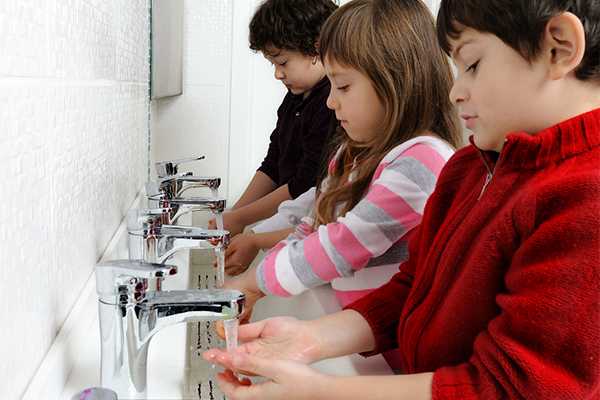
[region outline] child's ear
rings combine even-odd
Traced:
[[[543,56],[549,63],[549,70],[550,78],[555,80],[563,78],[576,69],[583,59],[585,52],[585,34],[583,26],[579,18],[570,12],[565,12],[550,19],[546,26],[542,46],[542,52]]]

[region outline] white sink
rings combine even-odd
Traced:
[[[165,329],[154,336],[151,343],[148,358],[148,399],[199,399],[198,390],[205,394],[209,392],[208,382],[215,372],[197,353],[199,337],[206,344],[206,335],[198,335],[199,323],[192,323],[173,326]],[[87,387],[99,386],[100,356],[100,344],[97,314],[97,299],[95,291],[95,281],[92,276],[75,310],[73,318],[82,334],[66,334],[70,343],[61,347],[73,354],[61,355],[70,360],[72,368],[59,399],[68,400],[76,393]],[[274,316],[292,316],[302,319],[311,319],[340,310],[339,306],[330,287],[321,287],[292,298],[264,298],[256,305],[253,315],[253,321]],[[378,374],[392,374],[391,370],[381,355],[366,359],[358,355],[354,355],[322,361],[313,366],[323,372],[336,375]],[[179,266],[179,274],[165,281],[164,289],[180,289],[193,282],[198,273],[198,268],[208,271],[212,270],[211,262],[205,254],[195,253],[191,258],[194,262],[194,266],[189,266],[190,257],[189,252],[183,252],[170,261]],[[108,254],[108,258],[126,258],[125,235],[121,234],[112,254]],[[37,382],[24,398],[29,399],[39,398],[39,394],[43,387],[44,379],[36,377]],[[214,398],[220,400],[224,398],[213,383]],[[202,332],[206,332],[206,325],[201,325]],[[216,338],[210,342],[214,345]],[[211,398],[203,394],[203,398]],[[203,383],[200,389],[199,381]]]

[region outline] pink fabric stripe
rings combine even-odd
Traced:
[[[335,290],[335,295],[339,303],[342,308],[363,297],[377,289],[363,289],[365,290],[343,291],[339,290]]]
[[[285,247],[285,242],[281,242],[272,248],[266,256],[263,262],[263,268],[265,283],[267,290],[273,294],[277,296],[284,297],[288,297],[292,295],[284,289],[280,284],[276,276],[275,269],[276,265],[275,261],[277,256],[283,247]]]
[[[376,169],[376,170],[371,181],[373,182],[374,181],[379,178],[382,172],[390,163],[388,162],[383,162],[381,163],[380,163]]]
[[[446,163],[446,161],[431,145],[425,144],[416,144],[408,149],[402,153],[402,157],[411,157],[418,160],[423,164],[434,174],[438,176],[441,170]]]
[[[389,215],[405,226],[407,229],[411,229],[414,225],[420,223],[421,215],[413,210],[411,206],[402,198],[384,186],[379,184],[374,184],[368,194],[367,199],[372,203],[383,210]]]
[[[316,232],[307,237],[304,241],[304,256],[307,262],[311,267],[312,270],[318,277],[327,282],[339,277],[335,266],[327,254],[322,247],[320,242],[318,233]]]
[[[350,229],[347,228],[344,224],[338,223],[331,223],[326,226],[330,242],[341,256],[347,261],[351,263],[353,269],[359,269],[365,266],[373,255],[367,248],[363,246]]]

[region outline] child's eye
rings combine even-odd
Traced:
[[[478,61],[472,64],[467,68],[466,72],[472,71],[475,72],[479,63],[479,59]]]
[[[350,85],[345,85],[343,86],[337,87],[338,90],[344,92],[348,90],[349,86]]]
[[[281,66],[285,66],[287,63],[287,61],[285,61],[281,63],[278,64]]]

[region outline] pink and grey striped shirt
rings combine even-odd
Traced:
[[[420,223],[426,201],[434,189],[438,175],[445,163],[453,153],[453,149],[443,140],[430,136],[419,136],[403,143],[391,150],[382,160],[375,172],[366,194],[355,207],[332,223],[319,226],[317,230],[312,230],[312,219],[307,215],[297,227],[295,232],[272,248],[257,268],[257,281],[260,288],[265,294],[284,296],[296,295],[310,288],[330,282],[342,307],[385,284],[399,269],[400,264],[408,258],[407,242],[412,229]],[[327,178],[323,183],[323,190],[327,190]]]

